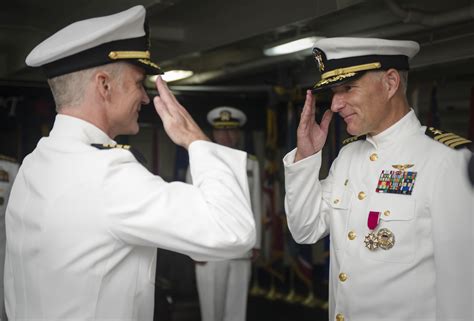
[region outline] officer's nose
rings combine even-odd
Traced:
[[[338,113],[340,110],[344,108],[345,104],[342,94],[338,93],[333,93],[333,95],[331,105],[331,111],[335,112],[333,113]]]
[[[146,105],[150,103],[150,99],[144,88],[142,88],[142,105]]]

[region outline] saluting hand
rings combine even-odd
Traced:
[[[297,132],[297,149],[295,157],[295,162],[310,156],[320,151],[324,145],[327,137],[329,125],[333,114],[331,110],[326,110],[319,125],[315,120],[315,99],[310,89],[308,90],[306,96],[305,102],[298,127]]]
[[[163,122],[165,131],[173,142],[187,149],[191,143],[197,140],[203,140],[210,141],[186,110],[176,99],[167,86],[166,82],[162,80],[160,76],[157,76],[156,85],[159,95],[155,97],[153,101],[156,110]]]

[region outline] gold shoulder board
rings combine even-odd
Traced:
[[[459,149],[467,146],[472,143],[472,141],[462,137],[450,132],[446,132],[432,127],[427,127],[425,134],[430,137],[439,142],[451,148],[455,149]]]
[[[356,136],[350,137],[346,139],[345,138],[342,142],[343,147],[344,146],[350,143],[360,140],[365,140],[366,138],[365,134],[360,136]]]
[[[90,145],[98,149],[122,149],[130,151],[137,160],[139,162],[142,164],[146,164],[147,162],[144,156],[137,150],[133,148],[129,145],[121,144],[92,144]]]

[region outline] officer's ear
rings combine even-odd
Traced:
[[[111,74],[104,70],[100,70],[94,74],[94,83],[99,95],[104,101],[108,101],[112,97],[111,93],[112,79]]]
[[[393,68],[386,71],[382,79],[384,87],[385,87],[387,95],[387,99],[389,99],[393,97],[398,90],[400,86],[400,81],[401,81],[399,72],[395,69],[394,70]]]

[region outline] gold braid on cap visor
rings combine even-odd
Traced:
[[[236,121],[215,121],[213,124],[214,128],[218,129],[227,128],[239,128],[240,126],[240,122]]]
[[[133,58],[140,59],[138,58],[145,59],[149,59],[150,57],[150,52],[148,51],[111,51],[108,55],[109,58],[113,60],[122,59],[135,59]]]
[[[347,78],[355,76],[357,72],[377,69],[381,68],[381,63],[375,62],[376,63],[371,63],[360,65],[342,68],[335,69],[322,74],[321,79],[314,87],[314,88],[334,82]]]

